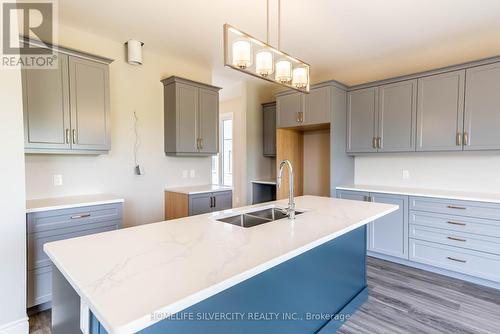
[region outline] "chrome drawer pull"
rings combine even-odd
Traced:
[[[447,257],[447,259],[458,262],[462,263],[466,263],[466,260],[459,259],[451,257]]]
[[[461,226],[466,226],[466,224],[464,223],[455,222],[451,221],[446,222],[449,224]]]
[[[450,240],[465,242],[467,241],[464,239],[459,238],[455,237],[448,236],[447,238]]]
[[[71,219],[78,219],[90,217],[91,215],[89,212],[88,214],[84,214],[80,215],[71,216]]]
[[[455,209],[464,210],[467,208],[463,207],[455,206],[451,205],[446,206],[451,209]]]

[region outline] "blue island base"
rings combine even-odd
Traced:
[[[166,315],[152,314],[152,318],[164,319],[138,333],[145,334],[192,334],[197,333],[210,334],[233,333],[243,334],[266,333],[273,334],[282,333],[291,334],[334,333],[368,297],[366,282],[366,227],[364,226],[315,248],[234,286],[165,319]],[[90,334],[108,334],[104,328],[91,313]]]

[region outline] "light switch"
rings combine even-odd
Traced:
[[[410,177],[410,175],[409,170],[403,169],[402,172],[402,178],[405,179],[409,179]]]
[[[190,171],[190,178],[195,178],[195,171],[196,170],[192,169]]]
[[[55,174],[57,175],[53,175],[53,185],[56,186],[62,186],[63,184],[63,178],[61,174]]]

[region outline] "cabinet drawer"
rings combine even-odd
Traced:
[[[69,227],[86,225],[94,223],[110,221],[121,220],[122,216],[122,206],[121,202],[116,204],[110,204],[75,208],[49,211],[43,212],[29,213],[27,217],[28,223],[27,229],[29,233],[33,233]]]
[[[45,243],[78,237],[93,234],[119,229],[120,221],[110,221],[108,222],[103,222],[70,227],[64,229],[45,231],[46,232],[33,233],[28,235],[28,270],[39,268],[52,265],[50,260],[43,250],[43,246]]]
[[[500,282],[500,256],[471,250],[424,241],[410,238],[410,260],[417,262],[474,276],[498,282]]]
[[[413,224],[437,228],[459,232],[476,234],[500,238],[500,221],[466,217],[419,211],[410,211],[410,223]]]
[[[33,270],[29,270],[27,274],[27,308],[34,306],[47,302],[51,301],[52,283],[52,266],[48,266],[43,268]]]
[[[500,204],[496,204],[470,201],[462,201],[446,199],[442,199],[422,197],[412,197],[410,199],[410,210],[424,211],[429,212],[442,213],[463,216],[491,219],[496,219],[500,220]]]
[[[410,231],[409,236],[411,238],[453,246],[500,255],[500,238],[496,238],[488,236],[458,232],[442,229],[413,224],[410,224]]]

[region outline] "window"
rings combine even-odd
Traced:
[[[212,184],[220,184],[228,186],[232,186],[233,182],[232,178],[233,160],[233,144],[232,140],[233,136],[233,125],[232,114],[221,115],[220,126],[220,147],[219,154],[212,157]]]

